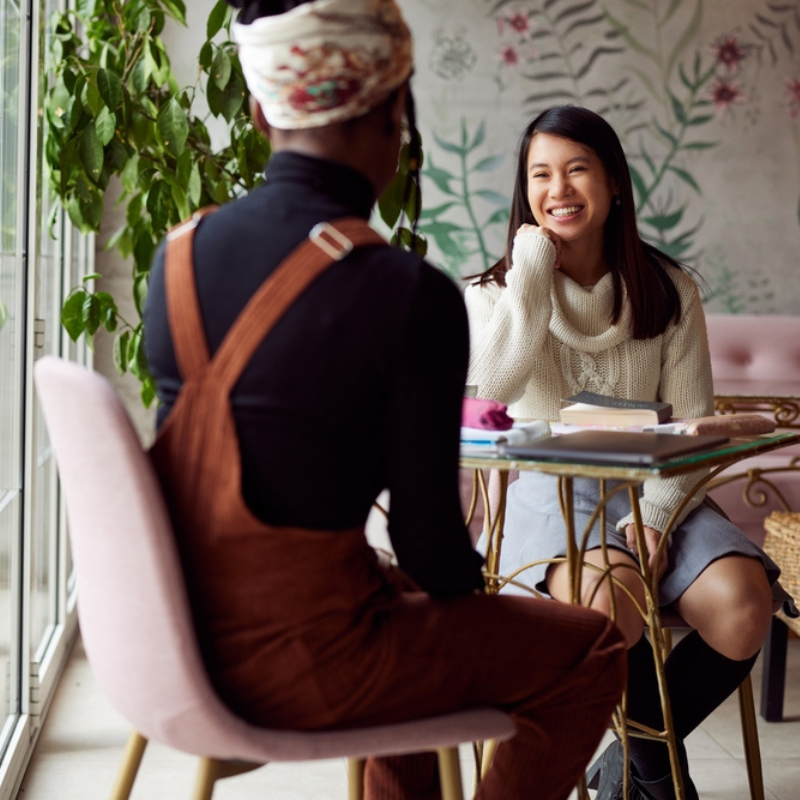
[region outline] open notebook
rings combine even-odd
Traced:
[[[650,465],[666,461],[670,459],[714,448],[729,441],[728,437],[719,435],[682,435],[642,432],[614,431],[598,429],[590,429],[547,438],[524,445],[501,445],[499,449],[500,455],[530,458],[543,460],[635,465]]]

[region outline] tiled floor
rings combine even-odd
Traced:
[[[129,730],[98,690],[78,640],[18,797],[22,800],[88,800],[107,798]],[[693,776],[703,800],[748,800],[749,795],[742,753],[738,705],[735,696],[714,713],[687,741]],[[339,760],[289,765],[275,764],[219,783],[214,800],[344,800],[346,796],[345,762]],[[800,640],[792,639],[790,645],[784,723],[767,723],[758,719],[768,800],[798,800],[800,796]],[[153,744],[146,753],[132,796],[133,800],[172,800],[190,797],[196,760]],[[470,755],[466,748],[462,755],[465,773],[471,773]],[[759,661],[754,674],[758,702]]]
[[[100,800],[108,797],[130,729],[101,694],[89,667],[79,638],[67,666],[41,736],[18,795],[18,800]],[[735,694],[686,740],[694,779],[703,800],[750,800],[742,751],[738,704]],[[347,796],[345,762],[340,760],[295,764],[271,764],[256,771],[219,782],[214,794],[215,800],[344,800]],[[767,800],[800,800],[800,639],[790,639],[784,722],[768,723],[758,717]],[[149,744],[132,793],[132,800],[174,800],[191,797],[197,759],[155,744]],[[367,525],[367,536],[373,546],[391,549],[382,515],[373,512]],[[471,787],[474,772],[470,748],[464,747],[461,756],[465,787]],[[759,701],[761,665],[759,660],[753,672],[757,706]]]

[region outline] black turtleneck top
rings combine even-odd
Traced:
[[[386,487],[390,492],[389,534],[400,565],[425,590],[438,595],[460,594],[481,588],[480,557],[472,547],[463,522],[458,489],[458,452],[460,412],[468,358],[468,329],[462,298],[450,279],[415,255],[386,246],[360,249],[326,270],[292,306],[261,345],[233,391],[232,400],[242,458],[244,499],[256,516],[267,523],[328,530],[346,529],[363,524],[378,493]],[[267,167],[265,184],[206,218],[195,233],[195,274],[208,345],[213,354],[252,294],[317,223],[351,215],[368,219],[374,200],[373,188],[362,174],[342,165],[284,151],[273,155]],[[145,311],[146,351],[161,403],[158,424],[166,418],[181,386],[166,315],[162,247],[154,259]]]

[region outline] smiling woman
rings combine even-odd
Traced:
[[[507,403],[512,418],[558,420],[561,399],[585,390],[617,398],[671,403],[676,417],[695,418],[713,413],[713,392],[705,322],[697,286],[681,265],[641,240],[637,229],[630,172],[618,138],[608,123],[588,109],[568,106],[547,109],[528,126],[521,141],[505,257],[465,289],[472,341],[469,383],[477,385],[477,396]],[[777,566],[739,530],[709,507],[695,486],[701,475],[695,474],[645,482],[640,503],[646,553],[637,551],[631,503],[626,493],[615,494],[606,505],[606,530],[601,533],[591,517],[600,496],[595,480],[581,479],[574,482],[575,531],[591,530],[585,559],[590,565],[582,577],[585,603],[614,616],[629,644],[628,714],[631,719],[655,729],[663,728],[652,653],[636,606],[644,607],[643,589],[634,571],[643,557],[659,575],[659,602],[674,607],[694,629],[671,654],[665,663],[676,734],[682,740],[741,683],[750,670],[768,629],[773,596],[781,598]],[[524,471],[509,489],[500,572],[508,576],[533,561],[539,564],[516,575],[516,580],[565,602],[571,598],[567,564],[550,562],[565,555],[565,531],[555,477]],[[631,739],[631,779],[644,799],[671,800],[674,796],[667,750],[660,742]],[[597,800],[619,797],[624,773],[616,742],[601,761]],[[601,582],[604,542],[614,565],[634,568],[615,572],[625,589],[611,589]],[[690,496],[672,534],[671,549],[657,548],[676,509]],[[684,764],[684,781],[689,799],[698,797]]]

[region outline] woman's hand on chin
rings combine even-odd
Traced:
[[[529,234],[539,235],[549,239],[554,245],[556,249],[556,257],[554,265],[554,269],[559,269],[561,261],[562,240],[554,231],[549,228],[542,226],[524,223],[518,229],[516,235]]]

